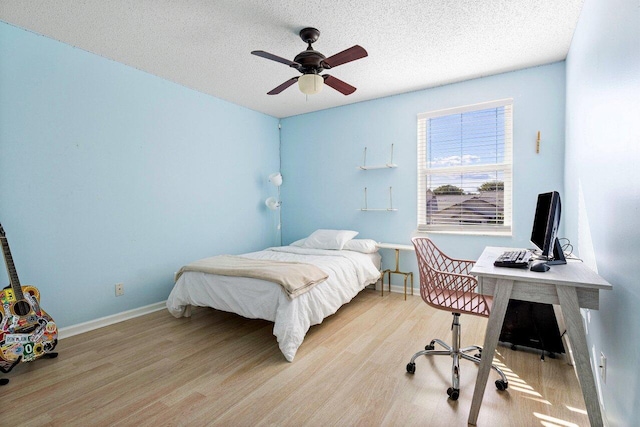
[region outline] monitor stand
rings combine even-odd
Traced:
[[[556,237],[554,242],[553,253],[553,259],[545,262],[547,263],[545,264],[552,265],[556,265],[567,264],[566,259],[558,238]]]

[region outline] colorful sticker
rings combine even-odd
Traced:
[[[4,316],[0,315],[0,367],[7,372],[19,362],[28,362],[33,361],[45,354],[53,351],[57,343],[57,326],[48,314],[39,307],[38,301],[39,291],[33,287],[23,287],[24,296],[30,310],[28,314],[24,316],[15,315],[12,311],[16,302],[15,295],[12,289],[3,289],[0,293],[0,311],[4,312]]]

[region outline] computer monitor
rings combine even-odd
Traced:
[[[554,191],[548,193],[538,194],[537,203],[531,237],[531,242],[540,249],[542,259],[546,260],[546,263],[551,265],[558,264],[566,264],[566,260],[557,236],[561,212],[561,204],[559,192]]]

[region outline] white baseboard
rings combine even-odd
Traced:
[[[86,322],[58,329],[58,339],[62,339],[97,329],[117,323],[157,311],[161,310],[166,308],[166,301],[162,301],[160,302],[137,308]]]

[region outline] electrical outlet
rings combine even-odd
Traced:
[[[607,368],[606,364],[607,360],[606,361],[606,356],[601,351],[600,357],[600,361],[599,365],[600,375],[603,383],[606,383],[606,368]]]
[[[115,294],[116,296],[120,296],[124,295],[124,284],[122,283],[117,283],[115,286]]]

